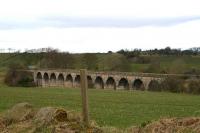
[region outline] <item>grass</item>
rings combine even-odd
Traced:
[[[143,72],[148,68],[150,64],[140,64],[132,63],[131,66],[131,71],[134,72]]]
[[[172,67],[176,68],[175,69],[175,71],[178,66],[180,71],[181,68],[183,72],[179,72],[177,73],[182,73],[188,71],[192,69],[196,69],[199,70],[200,66],[200,56],[179,56],[181,57],[177,56],[148,56],[145,58],[151,58],[152,62],[155,61],[161,62],[160,63],[160,68],[161,72],[163,70],[167,70],[171,68]],[[136,72],[145,72],[143,71],[147,70],[151,63],[144,64],[140,63],[131,63],[131,71]]]
[[[167,117],[175,117],[196,116],[200,116],[200,96],[195,95],[179,94],[159,92],[160,93],[152,92],[130,91],[120,91],[89,89],[89,101],[90,115],[91,119],[95,120],[99,125],[104,126],[113,126],[123,128],[128,127],[132,125],[139,125],[145,122],[152,120],[156,120],[160,118]],[[9,108],[15,104],[21,102],[28,102],[32,104],[37,107],[50,106],[55,106],[62,107],[68,109],[77,111],[81,112],[81,106],[80,89],[73,89],[51,88],[28,88],[0,86],[0,112],[2,112]]]

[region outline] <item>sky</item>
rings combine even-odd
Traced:
[[[176,48],[187,49],[193,47],[200,47],[200,1],[198,0],[16,0],[0,0],[0,49],[6,49],[10,48],[19,50],[34,49],[48,47],[58,48],[62,51],[66,51],[75,53],[92,52],[98,52],[117,51],[121,49],[132,49],[139,48],[144,49],[164,48],[168,46],[172,48]]]

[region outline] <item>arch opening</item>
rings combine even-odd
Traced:
[[[113,77],[109,77],[106,82],[106,88],[109,89],[116,89],[116,83]]]
[[[42,76],[41,72],[38,72],[36,77],[37,81],[37,86],[42,86]]]
[[[141,79],[136,79],[133,84],[132,88],[138,90],[143,90],[144,92],[145,88],[144,85]]]
[[[155,80],[151,80],[148,86],[148,90],[151,91],[161,91],[161,87],[158,81]]]
[[[74,82],[75,83],[75,87],[80,87],[80,75],[76,75]]]
[[[56,86],[56,77],[55,73],[52,73],[50,77],[50,80],[51,86]]]
[[[127,79],[124,78],[120,79],[120,80],[118,84],[118,86],[121,90],[122,89],[128,90],[129,88],[129,84]]]
[[[46,87],[49,83],[49,77],[48,73],[44,73],[44,81]]]
[[[96,76],[95,83],[95,88],[102,89],[104,88],[104,84],[103,80],[99,75],[97,78]]]
[[[63,74],[59,74],[58,79],[58,85],[60,86],[64,86],[64,78]]]
[[[73,85],[73,78],[71,74],[68,74],[66,77],[66,86],[68,87],[72,87]]]
[[[93,84],[92,77],[91,76],[87,76],[88,88],[93,88]]]

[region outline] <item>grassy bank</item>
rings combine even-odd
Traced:
[[[116,91],[94,90],[89,90],[89,100],[90,114],[91,118],[95,120],[100,125],[106,125],[120,127],[124,128],[133,125],[139,125],[144,122],[161,118],[166,117],[171,117],[196,116],[200,116],[200,96],[194,95],[179,94],[167,93],[143,92],[139,91]],[[9,108],[15,104],[21,102],[28,102],[32,104],[37,107],[48,106],[54,106],[63,107],[67,109],[72,109],[81,112],[81,106],[80,89],[72,89],[50,88],[15,88],[11,87],[1,86],[0,89],[0,112],[1,112]]]

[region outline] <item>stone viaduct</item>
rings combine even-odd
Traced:
[[[115,72],[96,72],[88,71],[87,79],[88,81],[88,86],[89,88],[110,89],[119,90],[117,89],[131,90],[135,89],[136,90],[148,90],[152,85],[159,84],[161,81],[169,75],[158,74],[140,73]],[[49,87],[68,87],[79,88],[80,86],[80,71],[74,70],[67,70],[69,69],[61,70],[62,69],[56,70],[48,70],[42,69],[40,70],[34,70],[33,72],[34,78],[34,82],[38,85],[36,86]]]

